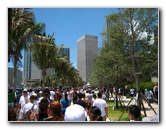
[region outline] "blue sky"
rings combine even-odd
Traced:
[[[32,8],[31,12],[34,12],[36,20],[36,22],[41,22],[46,24],[46,34],[52,35],[54,32],[55,44],[58,45],[64,44],[64,46],[69,47],[70,47],[70,60],[74,67],[77,68],[77,40],[82,36],[85,34],[98,36],[98,46],[101,47],[102,39],[102,37],[101,32],[102,32],[105,20],[105,16],[111,14],[114,9],[108,8]],[[7,66],[12,66],[10,62]]]

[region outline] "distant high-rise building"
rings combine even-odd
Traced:
[[[43,79],[42,78],[41,72],[34,63],[32,59],[32,56],[30,50],[25,50],[24,53],[24,79],[23,81],[24,85],[30,84],[36,81],[37,80]],[[60,51],[59,56],[67,56],[70,61],[70,48],[68,47],[63,47]],[[52,67],[51,69],[47,69],[47,75],[52,75],[56,72],[55,71]]]
[[[83,81],[89,82],[90,77],[93,65],[93,61],[98,55],[98,37],[96,36],[87,35],[83,35],[82,37],[77,40],[77,68],[79,72],[81,77],[82,77]]]
[[[8,86],[13,86],[13,78],[14,80],[13,75],[14,69],[13,68],[9,68],[8,66]],[[16,87],[20,87],[22,82],[22,70],[18,69],[17,68],[16,82]]]
[[[103,32],[106,32],[108,29],[113,23],[111,23],[111,22],[106,19],[108,18],[105,18],[105,24],[104,22]],[[107,41],[109,40],[107,38],[104,34],[102,37],[102,44],[103,44]]]
[[[70,60],[70,47],[64,47],[60,50],[59,55],[60,56],[64,56],[68,57],[69,62]]]

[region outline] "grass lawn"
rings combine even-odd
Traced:
[[[128,117],[128,109],[125,109],[125,105],[121,104],[123,105],[121,106],[119,101],[118,105],[118,109],[114,109],[113,111],[113,108],[115,105],[113,100],[109,100],[108,105],[108,119],[109,117],[110,121],[114,121],[121,122],[119,121],[128,122],[130,121]],[[142,113],[141,115],[142,119],[144,116]],[[122,114],[123,112],[123,116]]]
[[[119,109],[115,109],[113,110],[114,105],[114,101],[112,100],[111,99],[108,103],[108,117],[110,120],[111,121],[118,121],[118,120],[121,121],[130,121],[128,117],[128,112],[126,109],[125,111],[123,115],[122,116],[123,110],[124,112],[125,107],[123,104],[121,108],[120,102],[119,105],[118,103]],[[121,119],[119,120],[119,119],[121,115],[122,115]]]

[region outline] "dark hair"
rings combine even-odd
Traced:
[[[48,117],[47,112],[47,108],[49,103],[47,98],[44,98],[40,101],[39,106],[39,116],[38,120],[41,121],[42,121]]]
[[[136,118],[139,118],[140,114],[140,108],[138,106],[134,105],[130,105],[128,108],[129,113],[133,115],[135,119]]]
[[[97,95],[96,97],[96,94],[93,94],[93,98],[96,99]]]
[[[68,95],[69,94],[65,93],[65,99],[67,103],[68,101]]]
[[[99,108],[96,106],[92,106],[90,110],[90,112],[92,116],[92,121],[102,121],[103,119],[101,115],[101,111],[100,108]]]
[[[85,98],[85,93],[82,93],[82,98]]]
[[[101,98],[102,97],[102,93],[100,91],[98,94],[98,98]]]
[[[78,98],[81,99],[83,95],[81,94],[83,93],[78,93]]]
[[[56,92],[54,96],[56,98],[53,100],[60,102],[61,98],[62,98],[62,94],[60,92]]]

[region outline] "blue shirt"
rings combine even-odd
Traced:
[[[67,102],[64,97],[61,101],[62,105],[62,111],[65,111],[66,109],[69,105],[69,104],[71,101],[69,98]]]

